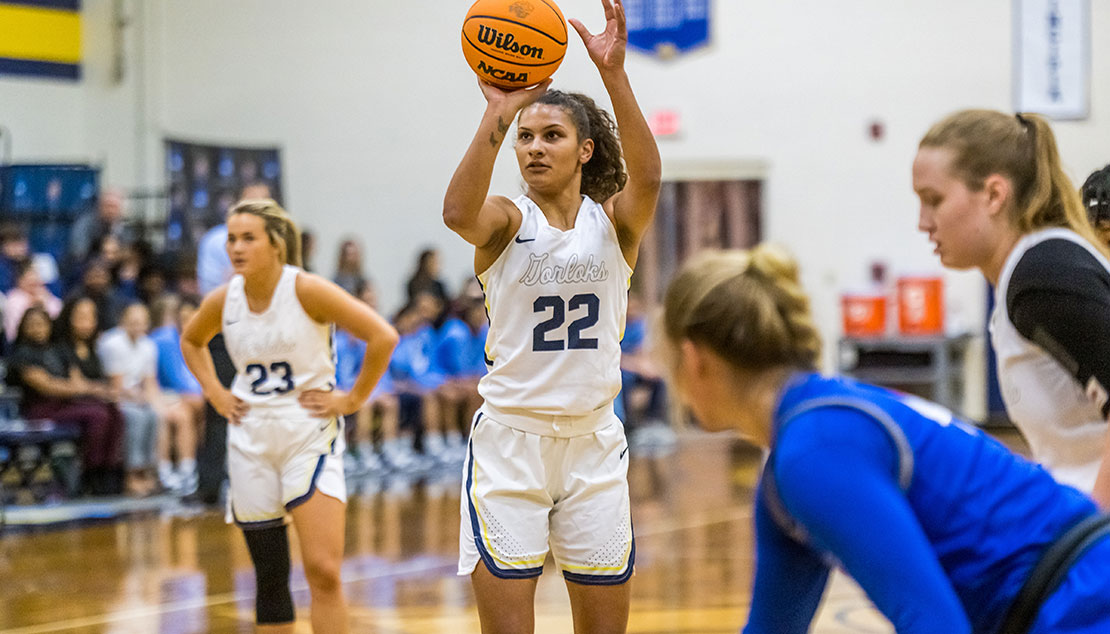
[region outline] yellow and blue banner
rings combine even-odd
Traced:
[[[81,31],[80,0],[0,0],[0,75],[22,75],[70,79],[80,79]]]

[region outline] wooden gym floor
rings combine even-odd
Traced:
[[[36,532],[8,532],[0,540],[0,634],[88,633],[137,634],[253,632],[253,573],[241,534],[214,511],[187,516],[153,515],[98,525]],[[751,500],[760,454],[729,437],[692,433],[682,434],[676,451],[664,456],[633,456],[629,470],[638,550],[629,633],[736,633],[748,610],[753,561]],[[459,515],[459,478],[415,484],[366,481],[350,493],[344,577],[352,631],[387,634],[455,634],[480,631],[468,579],[455,576]],[[839,576],[829,589],[814,631],[827,634],[891,632],[889,626],[850,581]],[[537,633],[571,633],[572,629],[564,582],[548,563],[536,594]],[[294,595],[298,608],[297,632],[309,632],[306,586],[294,552]]]

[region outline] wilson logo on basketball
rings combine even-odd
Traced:
[[[479,42],[497,49],[526,57],[543,60],[544,55],[544,48],[519,44],[512,33],[506,34],[488,26],[480,25],[477,35]]]
[[[508,7],[508,11],[516,16],[520,19],[525,19],[533,10],[533,5],[528,2],[515,2]]]
[[[528,79],[528,72],[516,73],[496,68],[487,64],[483,61],[479,61],[477,70],[481,73],[484,73],[489,76],[502,82],[527,85]]]

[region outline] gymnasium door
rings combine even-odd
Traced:
[[[757,179],[731,180],[687,180],[667,181],[663,183],[654,223],[643,239],[636,272],[632,284],[647,306],[656,306],[662,301],[667,282],[689,256],[704,248],[746,248],[755,245],[761,239],[761,205],[762,181]]]

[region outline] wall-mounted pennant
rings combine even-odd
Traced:
[[[624,0],[630,47],[665,59],[706,45],[709,40],[709,0]]]

